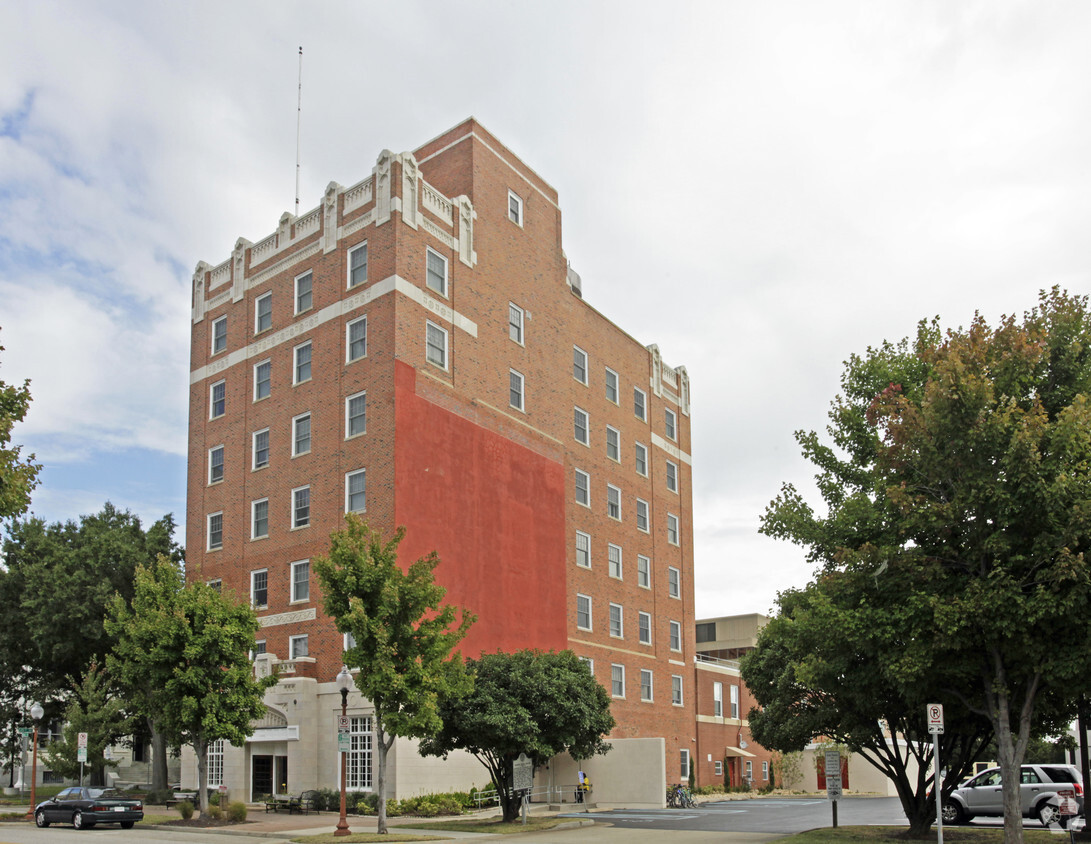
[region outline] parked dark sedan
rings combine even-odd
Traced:
[[[115,789],[76,786],[64,789],[54,797],[39,803],[35,809],[35,821],[38,827],[48,827],[52,823],[70,823],[77,829],[89,828],[102,823],[118,824],[127,830],[143,818],[142,800],[138,798],[129,798],[122,792]]]

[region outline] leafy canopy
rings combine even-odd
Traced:
[[[0,379],[0,520],[18,516],[24,513],[30,505],[32,491],[38,484],[41,465],[35,462],[33,453],[23,459],[21,446],[12,444],[13,425],[24,420],[32,400],[29,388],[29,380],[25,380],[21,386],[9,385]],[[0,346],[1,353],[4,347]]]

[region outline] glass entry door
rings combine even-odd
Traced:
[[[274,757],[269,755],[254,755],[252,759],[252,795],[251,799],[255,801],[260,799],[265,795],[274,794],[273,781],[273,763]]]

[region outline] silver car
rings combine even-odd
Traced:
[[[1079,813],[1083,812],[1084,794],[1080,772],[1075,766],[1063,764],[1022,765],[1020,789],[1022,816],[1039,819],[1045,827],[1055,823],[1065,826],[1070,815],[1061,813],[1062,804],[1060,792],[1069,792],[1065,796],[1073,796]],[[978,774],[956,789],[942,807],[944,824],[963,824],[976,816],[1003,816],[1003,800],[1000,768],[990,768]]]

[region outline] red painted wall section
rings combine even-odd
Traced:
[[[399,360],[395,365],[395,522],[408,530],[398,553],[405,565],[435,550],[441,559],[435,578],[448,589],[447,602],[473,610],[479,618],[460,648],[467,658],[495,650],[512,651],[528,647],[559,650],[567,647],[566,612],[564,466],[416,395],[416,370]]]

